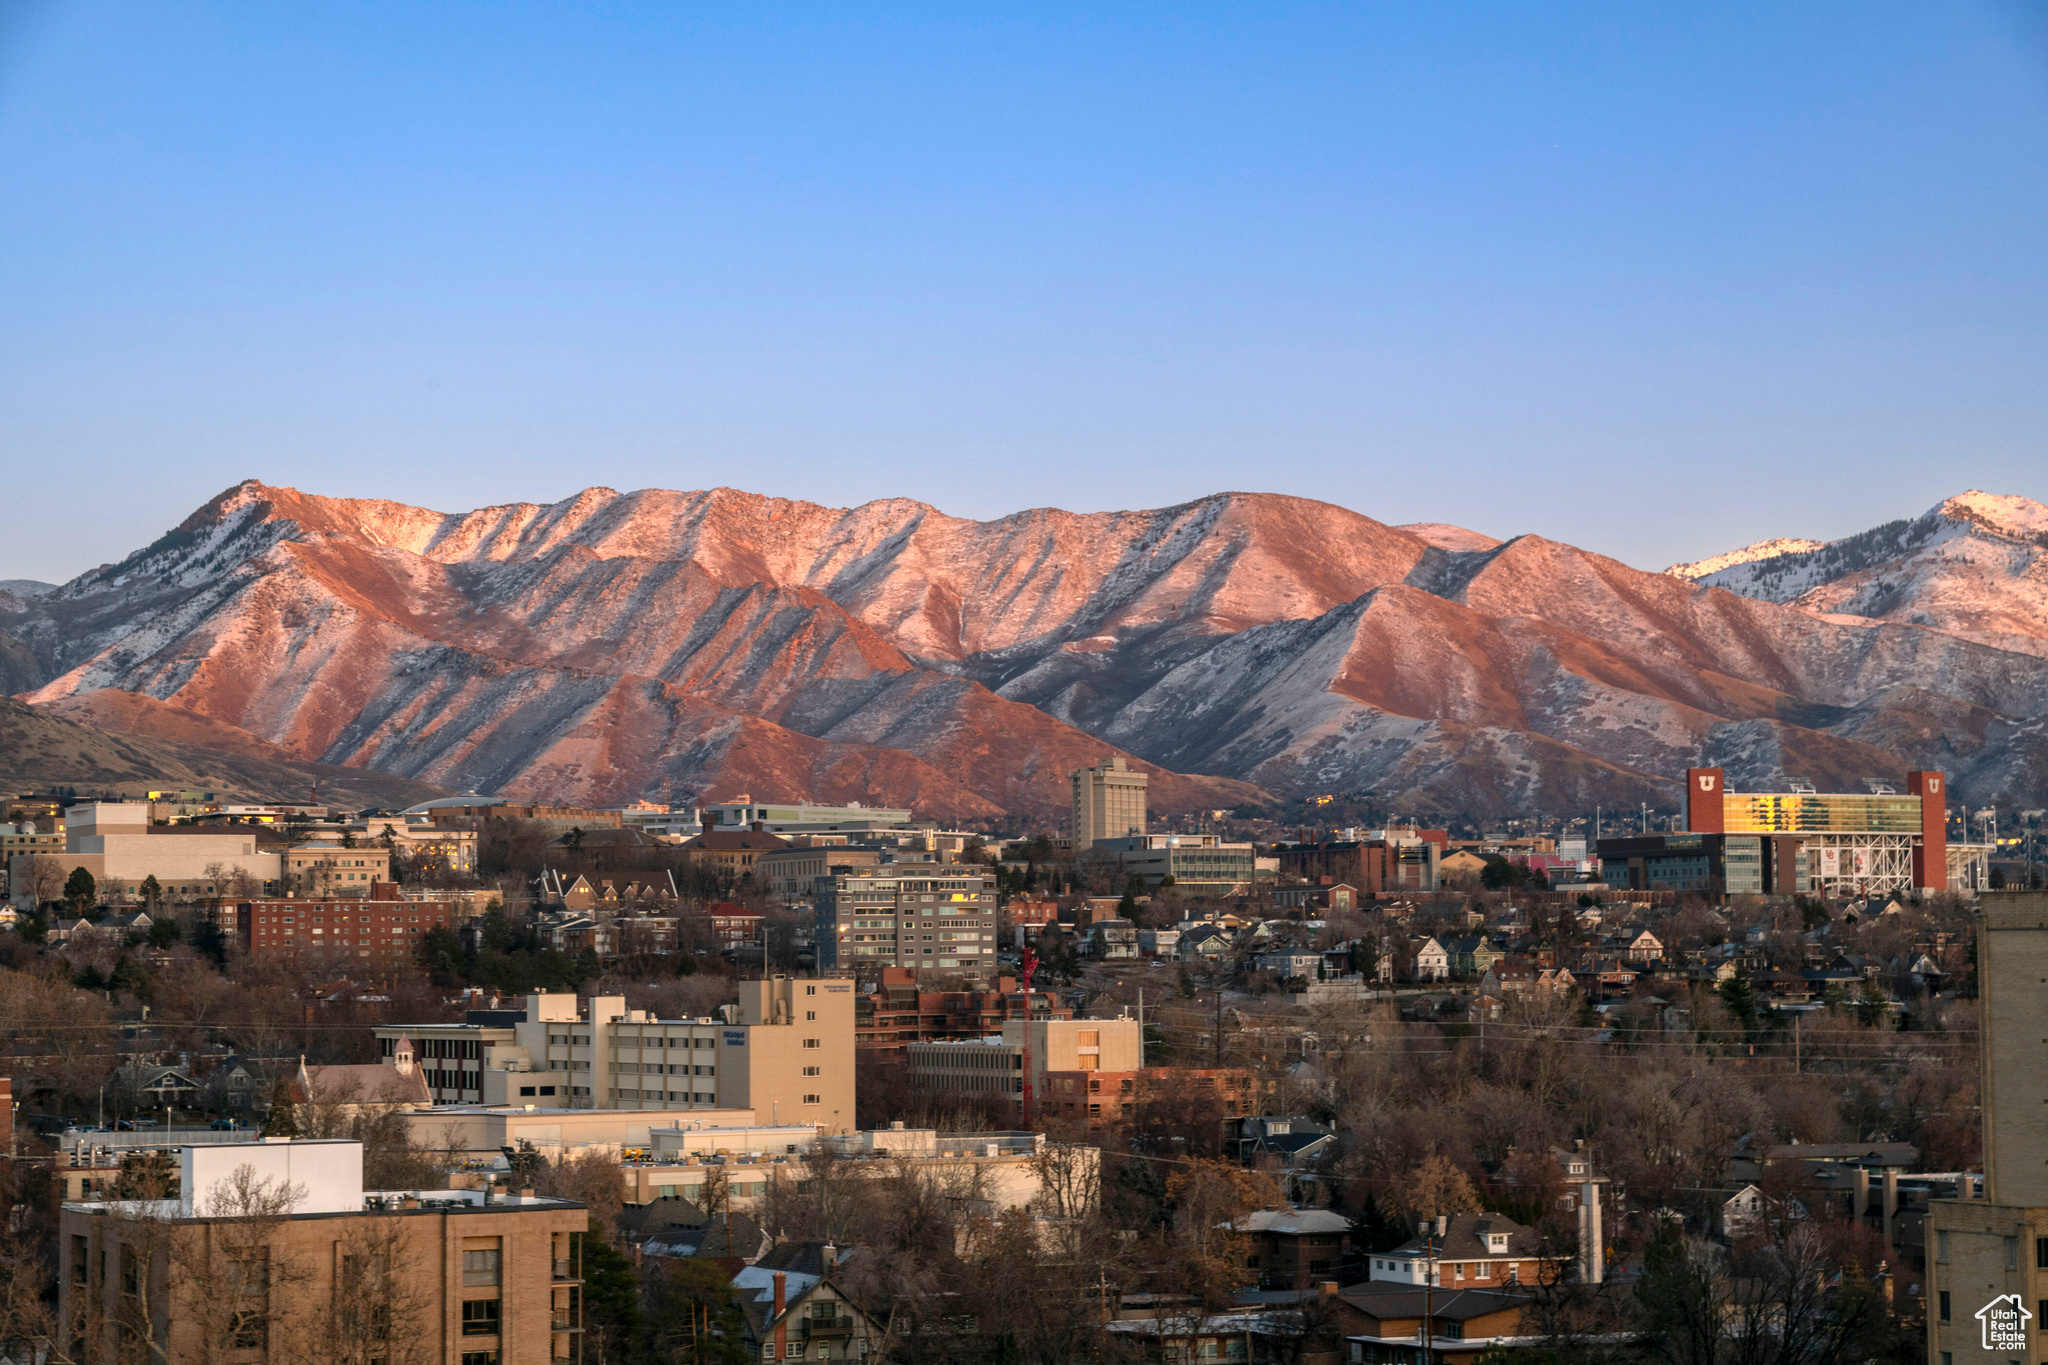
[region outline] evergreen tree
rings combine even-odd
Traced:
[[[146,908],[154,914],[162,899],[162,886],[154,874],[145,876],[140,885],[140,894]]]
[[[1390,1216],[1380,1205],[1377,1199],[1368,1192],[1353,1222],[1354,1244],[1368,1253],[1382,1253],[1396,1249],[1410,1240],[1412,1233],[1398,1217]]]
[[[1723,1004],[1746,1034],[1754,1029],[1758,1013],[1752,986],[1746,974],[1738,968],[1736,974],[1720,985],[1719,994]]]
[[[640,1283],[628,1258],[607,1241],[603,1223],[593,1215],[589,1221],[582,1252],[586,1341],[595,1338],[599,1358],[622,1360],[637,1359],[641,1332]]]
[[[270,1137],[282,1136],[294,1137],[299,1135],[296,1111],[291,1095],[290,1082],[281,1075],[273,1087],[269,1106],[263,1124],[264,1135]]]
[[[69,903],[74,913],[83,914],[97,903],[97,888],[95,879],[87,869],[81,866],[74,869],[65,882],[63,892],[65,900]]]
[[[1889,1002],[1883,990],[1874,978],[1866,977],[1854,1009],[1857,1020],[1868,1027],[1873,1027],[1882,1022],[1888,1012]]]
[[[210,917],[202,916],[195,920],[191,937],[191,945],[195,951],[209,958],[219,967],[225,967],[227,955],[227,940],[220,928]]]

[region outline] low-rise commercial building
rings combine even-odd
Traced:
[[[643,1158],[654,1149],[654,1134],[684,1124],[705,1124],[732,1131],[752,1131],[755,1119],[752,1109],[573,1109],[543,1102],[485,1105],[444,1105],[406,1110],[403,1116],[412,1143],[430,1150],[491,1156],[529,1144],[550,1157],[594,1147],[624,1157]]]
[[[861,834],[898,830],[909,824],[912,812],[907,809],[864,806],[857,802],[835,807],[804,802],[754,801],[744,794],[733,801],[707,804],[701,809],[705,829],[715,831],[759,829],[778,834]]]
[[[1196,896],[1227,896],[1248,893],[1255,879],[1255,851],[1251,843],[1228,843],[1212,834],[1144,834],[1096,840],[1094,848],[1117,858],[1122,877],[1138,876],[1149,887],[1157,887],[1168,881],[1185,894]]]

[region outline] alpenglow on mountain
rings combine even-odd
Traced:
[[[1898,781],[1909,766],[1945,769],[1961,797],[2042,803],[2048,795],[2048,510],[2028,500],[1966,493],[1922,516],[1837,542],[1776,541],[1657,575],[1532,534],[1501,542],[1451,525],[1390,526],[1324,502],[1232,492],[1158,510],[1079,515],[1045,508],[974,522],[904,499],[839,509],[733,491],[620,493],[595,487],[555,505],[512,504],[450,515],[386,501],[333,499],[248,481],[123,561],[46,591],[0,595],[0,662],[18,695],[60,713],[153,726],[183,715],[234,726],[307,761],[371,768],[444,787],[586,803],[760,792],[896,804],[963,819],[1060,811],[1069,770],[1119,752],[1152,773],[1155,809],[1188,812],[1329,792],[1370,793],[1409,812],[1482,814],[1668,801],[1686,765],[1724,766],[1737,787]]]

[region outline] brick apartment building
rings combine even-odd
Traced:
[[[78,1201],[62,1205],[59,1245],[59,1319],[72,1359],[126,1359],[137,1339],[150,1338],[149,1358],[173,1365],[214,1360],[399,1359],[448,1365],[538,1365],[581,1358],[581,1250],[589,1213],[581,1203],[530,1195],[464,1190],[365,1191],[360,1142],[276,1140],[182,1148],[178,1188],[162,1202]],[[260,1210],[236,1192],[240,1167],[263,1189],[297,1186],[298,1198],[288,1211]]]
[[[226,904],[220,909],[221,929],[237,940],[244,954],[255,959],[291,960],[313,968],[386,968],[413,961],[422,935],[434,927],[455,928],[466,916],[468,901],[403,898],[394,882],[372,882],[368,896],[309,898],[267,898]]]
[[[1042,1121],[1057,1118],[1085,1124],[1091,1131],[1137,1120],[1146,1105],[1185,1105],[1191,1110],[1213,1106],[1222,1118],[1240,1117],[1257,1112],[1252,1074],[1240,1068],[1196,1069],[1156,1067],[1117,1071],[1085,1070],[1045,1070],[1034,1116]]]
[[[1072,1020],[1073,1009],[1050,993],[1032,992],[1028,1001],[1014,977],[1002,976],[992,991],[919,991],[915,967],[884,967],[876,990],[855,998],[856,1055],[902,1059],[908,1043],[974,1039],[1001,1032],[1004,1022],[1026,1018]]]

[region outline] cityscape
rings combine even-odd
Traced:
[[[1349,5],[298,5],[0,2],[0,434],[0,1365],[2048,1365],[2048,8],[2005,0],[1901,6]]]

